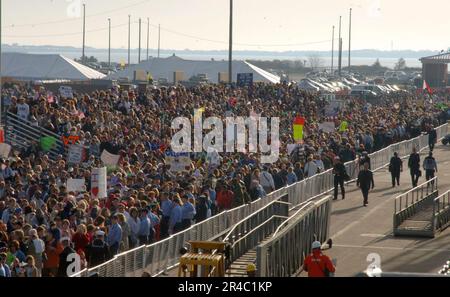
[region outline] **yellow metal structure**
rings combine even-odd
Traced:
[[[178,274],[179,277],[198,277],[199,266],[202,267],[201,272],[201,277],[225,277],[225,258],[224,254],[226,243],[222,242],[191,241],[190,241],[191,251],[181,256]]]

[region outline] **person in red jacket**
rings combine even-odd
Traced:
[[[72,240],[73,241],[75,250],[79,251],[80,250],[84,252],[87,246],[90,242],[90,238],[87,232],[87,227],[83,224],[82,224],[77,227],[77,232],[73,235]]]
[[[321,244],[318,240],[312,243],[312,253],[306,257],[304,262],[303,269],[308,272],[308,277],[326,277],[330,276],[330,273],[335,273],[335,268],[332,262],[329,257],[323,254],[321,250]]]
[[[216,198],[217,208],[218,206],[219,211],[222,211],[231,209],[232,205],[232,201],[234,197],[234,193],[225,186],[222,186],[217,193]]]

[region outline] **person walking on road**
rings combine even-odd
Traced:
[[[345,166],[342,163],[339,157],[335,157],[334,162],[333,170],[334,178],[334,199],[332,200],[337,200],[338,192],[338,188],[340,185],[342,195],[342,199],[345,199],[345,192],[344,183],[347,178],[348,180],[348,177]]]
[[[430,125],[430,130],[428,132],[428,140],[429,148],[431,152],[434,150],[434,147],[437,141],[437,133],[433,125]]]
[[[403,170],[403,161],[398,157],[398,153],[396,152],[394,152],[394,156],[391,158],[389,166],[389,172],[391,173],[392,181],[392,187],[396,187],[395,186],[396,183],[398,187],[399,186],[400,174]]]
[[[410,170],[410,173],[413,187],[417,187],[418,182],[420,175],[421,177],[420,164],[420,156],[417,152],[416,148],[414,147],[411,154],[410,155],[408,161],[408,166]]]
[[[312,253],[306,257],[304,262],[303,269],[308,272],[308,277],[327,277],[331,276],[331,274],[335,272],[335,268],[330,258],[322,253],[321,248],[321,244],[318,240],[312,243]]]
[[[423,169],[425,170],[426,175],[426,179],[427,181],[434,178],[435,176],[435,172],[437,172],[437,164],[432,152],[430,151],[428,156],[424,159],[423,165]],[[434,185],[434,181],[432,181],[431,184]]]
[[[373,174],[369,169],[369,164],[367,161],[364,165],[363,170],[359,171],[357,182],[357,186],[361,189],[363,196],[364,200],[363,205],[366,207],[368,204],[368,196],[370,188],[374,189],[374,183]]]

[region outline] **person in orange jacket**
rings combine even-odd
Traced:
[[[330,273],[335,273],[335,268],[332,262],[329,257],[323,254],[321,250],[321,244],[318,240],[312,243],[312,253],[306,257],[304,262],[303,269],[308,272],[308,277],[326,277],[330,276]]]

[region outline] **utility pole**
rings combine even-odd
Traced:
[[[349,44],[348,61],[348,71],[350,74],[351,68],[351,43],[352,25],[352,8],[350,8],[349,19]]]
[[[230,7],[229,26],[229,57],[228,72],[228,76],[229,84],[232,84],[233,79],[232,72],[232,52],[233,46],[232,48],[233,38],[233,0],[230,0]]]
[[[138,63],[140,63],[141,59],[141,18],[139,18],[139,40],[138,45],[139,43],[138,58]]]
[[[149,18],[147,18],[147,45],[146,60],[150,59],[149,58],[149,33],[150,27]]]
[[[160,58],[160,23],[158,26],[158,58]]]
[[[332,44],[331,61],[331,73],[333,76],[334,64],[334,37],[335,31],[335,27],[333,24],[332,29]]]
[[[339,49],[338,66],[338,70],[339,76],[341,76],[342,60],[342,46],[341,29],[341,24],[342,16],[340,16],[339,25]]]
[[[130,54],[131,38],[131,15],[128,15],[128,20],[129,18],[128,23],[128,67],[130,64]]]
[[[83,36],[82,53],[82,64],[86,63],[85,62],[85,32],[86,34],[85,29],[85,10],[86,4],[83,4]]]
[[[112,19],[108,18],[109,28],[108,49],[108,65],[110,69],[111,66],[111,20]]]

